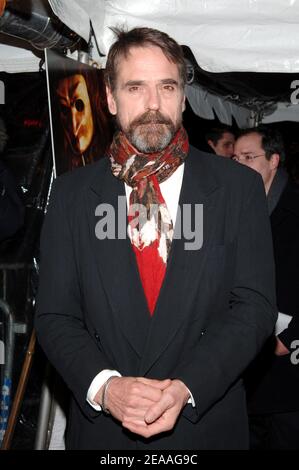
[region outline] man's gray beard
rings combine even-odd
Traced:
[[[149,124],[151,123],[138,126],[131,130],[127,134],[127,138],[132,144],[139,152],[148,153],[153,153],[161,151],[165,149],[171,141],[176,131],[175,127],[173,126],[157,124]]]

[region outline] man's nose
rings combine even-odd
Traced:
[[[158,110],[160,107],[160,96],[159,91],[156,87],[152,87],[148,89],[147,100],[147,108],[150,110]]]

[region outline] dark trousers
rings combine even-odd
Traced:
[[[293,412],[258,415],[249,415],[250,439],[250,450],[299,450],[299,411],[295,411]]]

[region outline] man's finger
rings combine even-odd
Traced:
[[[164,392],[160,400],[156,403],[155,403],[149,408],[144,417],[146,423],[149,424],[153,423],[161,417],[166,411],[170,409],[175,405],[175,401],[173,400],[172,396]]]
[[[144,423],[144,417],[149,408],[156,402],[140,398],[142,399],[135,400],[125,407],[124,414],[123,412],[124,419],[141,419]]]
[[[127,428],[128,430],[130,426],[132,428],[134,427],[147,428],[148,426],[144,421],[144,419],[142,418],[135,418],[131,417],[129,418],[124,418],[124,420],[122,422],[122,426]]]
[[[140,398],[149,400],[153,402],[157,402],[161,399],[163,390],[156,386],[152,386],[151,384],[145,384],[144,382],[138,381],[138,388],[134,390],[132,390],[134,396]]]
[[[141,383],[152,386],[152,387],[157,388],[161,390],[165,390],[171,383],[172,382],[171,379],[158,380],[156,379],[150,379],[142,377],[138,377],[136,380]]]
[[[122,424],[125,428],[134,433],[146,438],[148,438],[166,431],[168,431],[173,428],[167,421],[162,418],[161,419],[149,425],[132,420],[124,420]]]
[[[132,432],[143,437],[149,437],[147,429],[148,427],[145,422],[141,423],[137,423],[136,421],[129,420],[125,420],[122,422],[122,426]]]

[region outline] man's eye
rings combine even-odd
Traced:
[[[175,90],[174,86],[172,85],[164,85],[163,88],[165,91],[170,91],[170,92]]]
[[[129,92],[133,93],[139,91],[140,89],[140,87],[138,86],[130,86],[129,88]]]

